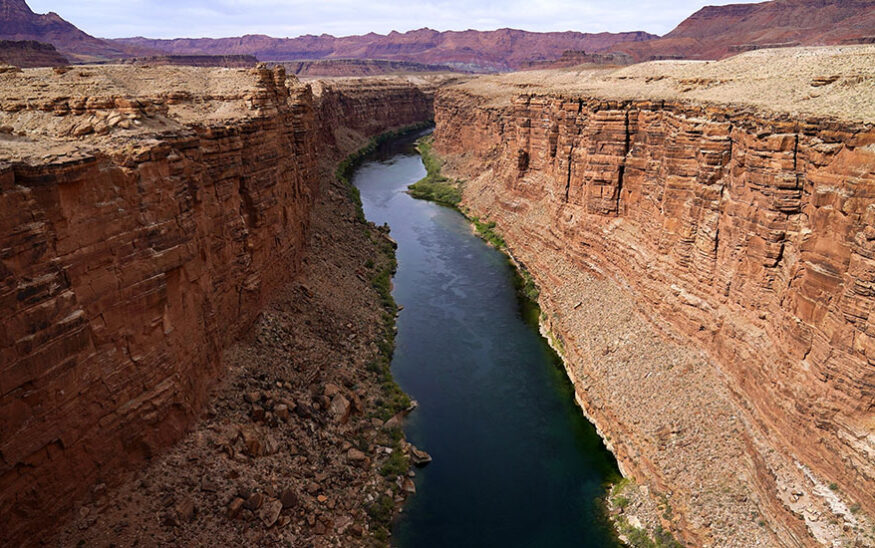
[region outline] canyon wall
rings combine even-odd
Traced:
[[[355,78],[342,78],[313,82],[312,87],[316,100],[317,128],[321,134],[319,138],[335,155],[349,153],[361,146],[363,141],[392,127],[432,120],[434,116],[433,104],[435,91],[439,86],[452,81],[452,76],[430,76]],[[394,126],[387,125],[386,120],[397,122]]]
[[[53,522],[77,500],[173,443],[197,416],[222,368],[221,351],[249,326],[273,291],[294,276],[300,263],[315,192],[334,160],[373,134],[431,118],[431,97],[412,85],[398,83],[392,98],[407,108],[390,108],[364,83],[359,97],[352,83],[337,91],[327,85],[317,103],[309,85],[287,80],[282,69],[242,71],[178,68],[88,67],[87,72],[60,74],[44,71],[5,75],[2,114],[4,157],[0,163],[0,298],[4,312],[0,341],[0,538],[15,543]],[[51,81],[43,97],[21,103],[19,95],[34,89],[34,81]],[[343,144],[320,124],[352,127]],[[126,84],[124,89],[100,88],[103,79]],[[157,88],[147,92],[139,86],[158,81]]]
[[[496,221],[513,255],[533,273],[541,288],[546,323],[559,339],[583,408],[595,422],[627,474],[668,498],[677,514],[663,523],[698,545],[807,544],[843,534],[825,524],[827,515],[839,513],[838,523],[857,526],[859,508],[875,515],[875,317],[872,313],[875,258],[875,128],[871,123],[770,113],[748,107],[673,100],[610,99],[610,88],[594,96],[519,90],[534,85],[520,85],[503,96],[462,86],[437,93],[435,148],[448,162],[447,170],[465,179],[463,206],[472,214]],[[853,508],[814,504],[818,497],[830,502],[837,492]],[[649,318],[647,325],[635,324],[637,315]]]

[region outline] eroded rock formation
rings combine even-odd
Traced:
[[[0,166],[0,297],[5,315],[0,341],[0,505],[0,537],[13,542],[50,522],[97,482],[112,482],[118,471],[141,462],[176,440],[198,414],[211,386],[222,371],[221,351],[252,323],[270,293],[296,273],[323,162],[335,161],[350,143],[339,144],[319,123],[345,129],[350,140],[430,118],[431,98],[414,85],[380,82],[381,90],[408,108],[387,108],[379,94],[325,87],[317,101],[308,86],[286,79],[284,71],[121,67],[116,65],[55,72],[41,69],[3,74],[0,120],[3,157]]]
[[[694,72],[719,69],[685,64],[683,77],[660,75],[663,65],[593,77],[616,83],[580,83],[589,90],[551,89],[546,73],[531,81],[523,76],[474,82],[439,91],[436,101],[435,149],[447,159],[451,170],[467,179],[463,203],[473,214],[496,222],[511,250],[540,283],[547,326],[559,337],[583,409],[592,417],[626,472],[665,500],[664,524],[698,545],[809,544],[849,535],[864,543],[873,541],[862,514],[875,514],[875,347],[872,342],[875,222],[875,135],[870,106],[835,117],[787,115],[776,84],[772,96],[725,98],[714,80],[701,101],[684,100],[683,86],[696,87]],[[801,56],[789,61],[776,54],[768,60],[790,85],[816,90],[815,82],[793,80],[792,73],[809,66]],[[752,81],[763,51],[735,81]],[[812,67],[836,51],[807,52]],[[629,78],[641,78],[635,91],[623,87]],[[873,50],[857,50],[873,63]],[[779,78],[759,84],[767,89]]]

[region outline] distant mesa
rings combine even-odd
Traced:
[[[157,55],[153,56],[125,58],[123,59],[107,61],[110,63],[129,64],[138,65],[177,65],[207,67],[242,68],[254,67],[258,61],[256,57],[252,55]]]
[[[584,51],[565,51],[559,59],[545,60],[533,60],[520,66],[519,70],[536,70],[565,68],[583,65],[594,65],[617,66],[628,65],[634,63],[633,57],[627,53],[621,52],[591,53],[587,53]]]
[[[427,64],[403,61],[394,61],[374,59],[321,59],[319,60],[285,61],[281,63],[286,69],[288,73],[303,77],[337,77],[341,76],[354,77],[406,73],[464,72],[463,68],[441,65]]]
[[[0,64],[12,65],[23,68],[61,66],[68,65],[69,61],[57,51],[54,45],[31,40],[0,40]]]

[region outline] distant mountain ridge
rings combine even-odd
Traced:
[[[475,71],[500,71],[516,69],[532,61],[557,59],[567,50],[604,51],[619,43],[651,40],[658,37],[644,32],[602,33],[594,34],[569,31],[539,33],[513,29],[501,29],[493,31],[440,31],[425,28],[403,33],[393,31],[387,35],[371,34],[344,37],[306,35],[295,38],[274,38],[263,35],[248,35],[239,37],[214,39],[209,38],[160,40],[139,37],[114,40],[119,44],[152,49],[171,54],[253,54],[263,61],[279,61],[333,59],[374,59],[444,65]]]
[[[82,31],[53,12],[41,15],[34,13],[24,0],[0,0],[0,39],[12,41],[34,41],[52,44],[61,54],[74,61],[83,62],[140,55],[148,55],[150,52],[137,48],[96,38]]]
[[[249,35],[225,38],[152,39],[141,37],[104,40],[89,35],[54,13],[36,15],[23,0],[0,0],[0,40],[21,41],[30,40],[53,44],[58,51],[73,62],[104,62],[112,60],[160,56],[205,56],[250,55],[261,61],[287,62],[298,61],[332,61],[300,70],[338,70],[342,73],[395,70],[385,64],[354,65],[350,60],[414,63],[423,66],[438,66],[473,72],[505,71],[582,62],[632,62],[656,59],[718,59],[753,49],[798,45],[827,45],[861,43],[875,43],[875,0],[775,0],[754,4],[736,4],[703,7],[662,38],[642,31],[615,33],[546,32],[540,33],[506,28],[492,31],[438,31],[426,28],[401,33],[394,31],[386,35],[372,33],[356,36],[306,35],[294,38],[276,38],[264,35]]]
[[[704,7],[679,24],[674,30],[661,38],[652,41],[621,44],[612,49],[631,55],[637,61],[666,58],[719,59],[744,51],[766,47],[809,45],[829,45],[870,42],[875,41],[875,0],[774,0],[755,4],[736,4]]]

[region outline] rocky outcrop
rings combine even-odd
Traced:
[[[41,69],[5,74],[0,105],[4,157],[0,165],[0,234],[0,298],[5,318],[0,340],[0,495],[0,536],[11,543],[46,525],[97,483],[113,482],[119,471],[142,463],[176,440],[199,413],[211,386],[222,372],[221,351],[251,324],[273,290],[296,273],[323,162],[331,162],[343,150],[318,123],[343,125],[345,115],[357,122],[356,131],[368,134],[428,119],[430,100],[408,84],[393,98],[410,106],[397,110],[367,103],[378,97],[368,92],[356,102],[352,85],[314,101],[310,87],[286,79],[284,71],[175,68],[89,67],[87,72],[57,73]],[[39,87],[44,94],[18,102]]]
[[[669,507],[663,523],[698,545],[806,544],[831,541],[846,533],[864,543],[872,542],[862,514],[875,514],[875,423],[875,347],[872,343],[873,215],[875,200],[875,127],[861,120],[808,117],[801,118],[742,106],[661,99],[610,99],[610,87],[593,96],[538,88],[497,98],[480,85],[441,90],[436,99],[435,148],[466,182],[463,203],[473,214],[496,222],[513,254],[539,280],[546,324],[560,341],[579,401],[605,437],[627,475],[647,485]]]
[[[67,59],[62,56],[52,45],[33,41],[18,41],[0,40],[0,63],[4,63],[23,68],[54,66],[63,66],[68,64]]]

